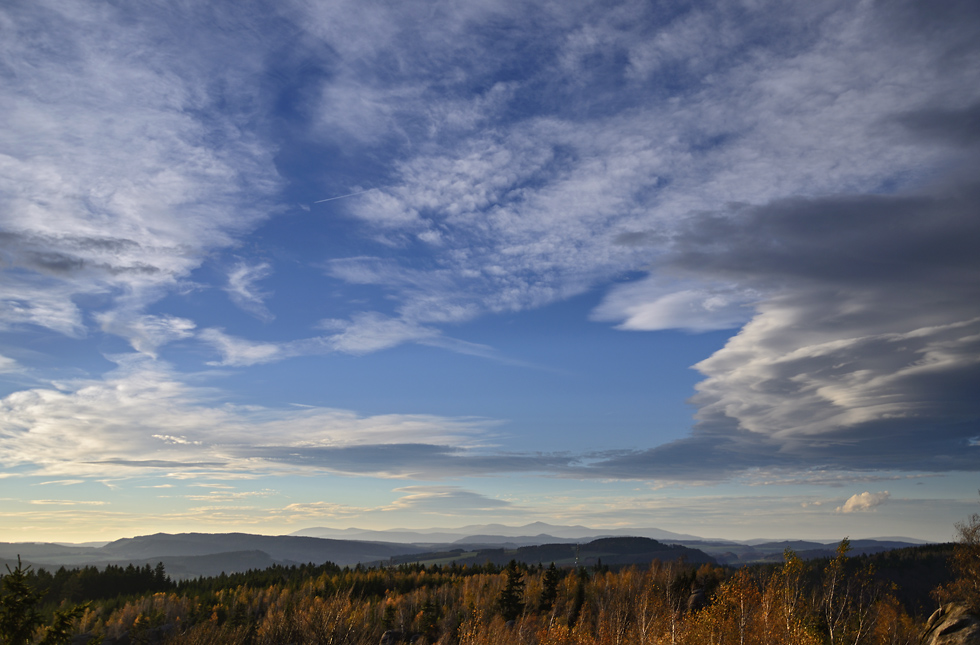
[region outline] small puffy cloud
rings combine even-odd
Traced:
[[[842,513],[865,512],[883,504],[890,498],[890,493],[886,491],[875,493],[866,492],[860,494],[856,494],[850,497],[843,505],[836,508],[836,512]]]

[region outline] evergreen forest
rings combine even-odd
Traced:
[[[17,565],[0,580],[0,642],[16,645],[32,643],[173,644],[269,644],[394,645],[401,642],[423,645],[728,645],[911,645],[918,642],[928,615],[943,602],[957,600],[978,609],[978,515],[959,529],[964,539],[955,545],[929,545],[868,556],[849,557],[849,540],[841,541],[833,558],[805,561],[787,549],[782,564],[735,567],[655,560],[647,567],[597,565],[579,568],[533,565],[512,561],[507,565],[411,564],[377,567],[341,567],[331,564],[282,567],[175,582],[166,575],[163,565],[46,570]]]

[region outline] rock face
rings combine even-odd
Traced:
[[[920,645],[980,645],[980,617],[969,612],[964,606],[956,604],[949,604],[937,610],[929,619],[922,637],[919,641]]]
[[[687,601],[687,608],[688,612],[696,612],[706,606],[707,600],[703,589],[694,589]]]
[[[401,631],[393,630],[388,630],[383,633],[380,641],[380,645],[396,645],[405,641],[405,637]]]

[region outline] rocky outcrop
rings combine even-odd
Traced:
[[[693,590],[687,601],[687,611],[692,613],[700,610],[707,605],[707,599],[703,589],[698,588],[698,589]]]
[[[980,616],[969,612],[965,606],[953,603],[942,607],[935,612],[929,619],[922,637],[919,641],[920,645],[980,645]]]
[[[383,633],[380,641],[380,645],[397,645],[405,641],[405,636],[402,631],[392,630],[388,630]]]

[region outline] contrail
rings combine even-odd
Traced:
[[[374,188],[365,190],[330,198],[319,200],[312,203],[316,204],[326,202],[363,194],[370,191]]]

